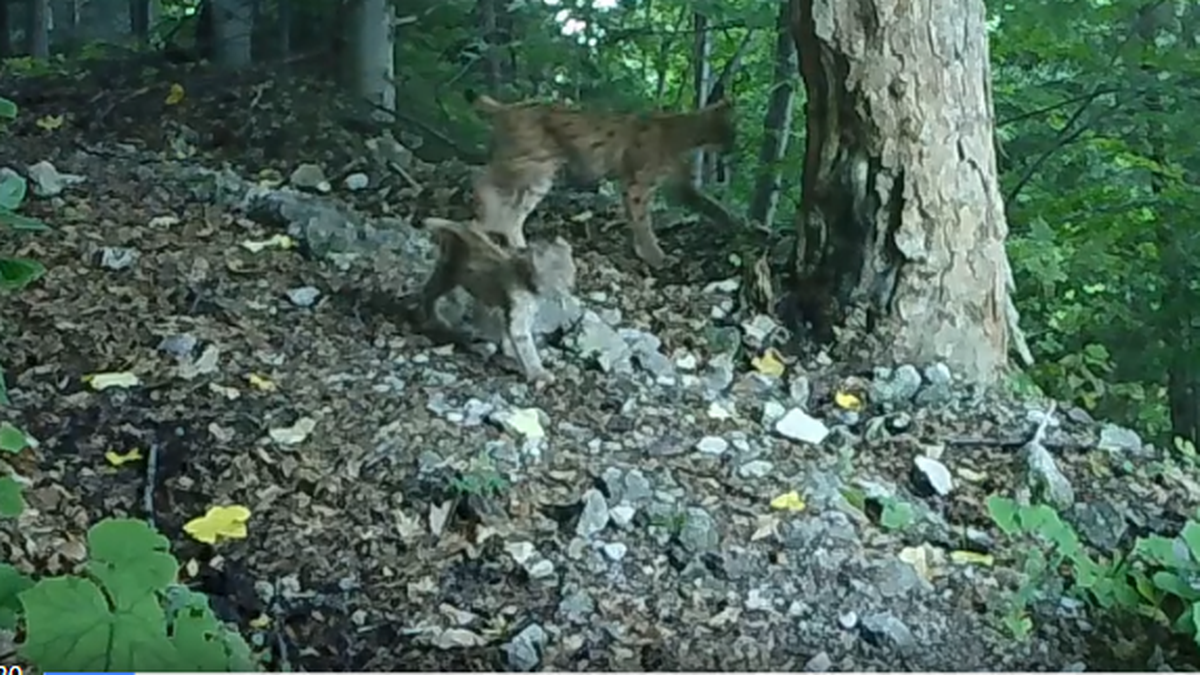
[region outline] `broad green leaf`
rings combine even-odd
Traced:
[[[26,181],[22,176],[6,173],[0,180],[0,209],[8,211],[16,211],[21,205],[25,198],[27,190],[27,185]]]
[[[25,433],[11,424],[6,422],[0,422],[0,452],[17,453],[24,449],[28,444],[28,439]]]
[[[0,226],[4,226],[16,231],[38,232],[47,231],[51,228],[44,221],[0,208]]]
[[[8,120],[15,119],[18,113],[18,106],[12,101],[4,97],[0,96],[0,120]]]
[[[20,516],[24,511],[25,505],[22,485],[10,476],[0,477],[0,517],[14,518]]]
[[[33,580],[19,571],[11,565],[4,563],[0,563],[0,630],[12,630],[16,629],[17,616],[21,609],[19,594],[34,585]]]
[[[176,651],[166,635],[165,616],[156,596],[152,593],[121,607],[111,608],[102,590],[90,579],[72,576],[43,579],[20,595],[26,626],[26,639],[20,650],[21,656],[44,671],[89,672],[110,672],[167,671],[179,666]]]
[[[13,291],[19,290],[40,278],[45,272],[45,267],[38,261],[26,258],[0,258],[0,290]]]
[[[132,606],[146,596],[162,591],[175,580],[178,574],[178,563],[169,552],[170,541],[141,520],[130,519],[106,519],[92,527],[88,534],[89,559],[86,568],[101,584],[118,607]]]

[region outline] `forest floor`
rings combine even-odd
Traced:
[[[228,165],[245,179],[290,175],[302,161],[322,165],[333,189],[319,198],[347,205],[366,217],[466,216],[466,166],[412,161],[407,178],[366,163],[362,129],[332,89],[259,72],[229,79],[197,68],[99,63],[85,76],[0,80],[0,91],[21,105],[21,119],[4,139],[0,162],[23,173],[39,161],[84,178],[26,204],[53,231],[34,235],[0,234],[3,251],[38,258],[49,267],[44,279],[5,300],[0,351],[14,405],[0,411],[41,441],[17,468],[31,481],[26,515],[0,525],[4,557],[35,573],[58,573],[76,568],[87,526],[109,516],[151,517],[185,562],[186,582],[210,595],[218,615],[263,638],[275,663],[306,671],[494,670],[1102,670],[1151,666],[1158,638],[1111,626],[1068,599],[1033,608],[1034,633],[1022,642],[1005,632],[1003,599],[1015,588],[1024,546],[999,534],[983,506],[990,494],[1012,494],[1030,480],[1023,452],[1044,407],[973,391],[931,371],[879,371],[807,354],[786,358],[782,377],[746,358],[715,359],[720,336],[747,331],[725,279],[739,276],[728,258],[746,236],[700,222],[663,233],[674,267],[654,281],[634,260],[615,205],[561,191],[534,215],[531,238],[560,230],[577,246],[582,303],[623,328],[626,339],[657,337],[664,360],[609,373],[563,349],[548,349],[560,381],[541,392],[471,352],[434,344],[394,317],[344,299],[348,287],[395,288],[379,279],[412,263],[388,252],[349,270],[289,248],[247,249],[281,232],[205,197],[179,167]],[[1141,456],[1139,443],[1069,407],[1057,411],[1044,442],[1076,493],[1069,517],[1090,545],[1109,551],[1151,531],[1173,536],[1200,499],[1193,477]],[[208,546],[190,538],[181,527],[213,505],[249,507],[249,537]],[[88,373],[138,373],[140,386],[95,391],[83,383]],[[105,455],[136,449],[157,459],[114,465]],[[838,392],[853,392],[868,405],[854,412],[837,405]],[[341,178],[360,170],[371,186],[349,191]],[[183,85],[183,101],[166,104],[172,83]],[[955,485],[943,494],[927,489],[948,475]],[[583,236],[585,207],[599,235]],[[1180,668],[1187,656],[1169,650],[1167,660]],[[784,437],[823,436],[816,445]]]

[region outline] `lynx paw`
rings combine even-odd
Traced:
[[[643,244],[635,245],[635,253],[648,265],[654,269],[659,269],[666,263],[666,256],[657,245]]]
[[[545,369],[531,371],[526,374],[527,381],[532,384],[539,390],[548,385],[553,384],[556,380],[555,374]]]

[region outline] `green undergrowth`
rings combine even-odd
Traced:
[[[1021,576],[1018,587],[1003,598],[1000,620],[1010,635],[1023,642],[1034,629],[1031,607],[1065,593],[1080,600],[1093,610],[1095,619],[1112,619],[1115,625],[1128,626],[1139,620],[1152,622],[1200,645],[1200,560],[1200,511],[1192,516],[1177,535],[1170,537],[1155,535],[1137,538],[1131,548],[1103,554],[1090,551],[1070,524],[1063,520],[1053,508],[1043,504],[1023,505],[1008,497],[992,496],[986,504],[991,519],[1014,546],[1009,550],[1018,551],[1015,562]]]
[[[261,670],[259,661],[237,630],[221,623],[212,612],[206,596],[176,583],[180,566],[169,550],[169,541],[144,522],[131,519],[104,519],[88,531],[88,559],[82,574],[34,579],[8,564],[0,564],[0,629],[23,630],[24,638],[17,657],[43,671],[94,672],[149,671],[248,672]]]

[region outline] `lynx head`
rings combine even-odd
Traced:
[[[700,141],[705,145],[716,149],[724,153],[732,152],[736,142],[736,129],[732,102],[727,97],[715,102],[695,112],[699,121]]]

